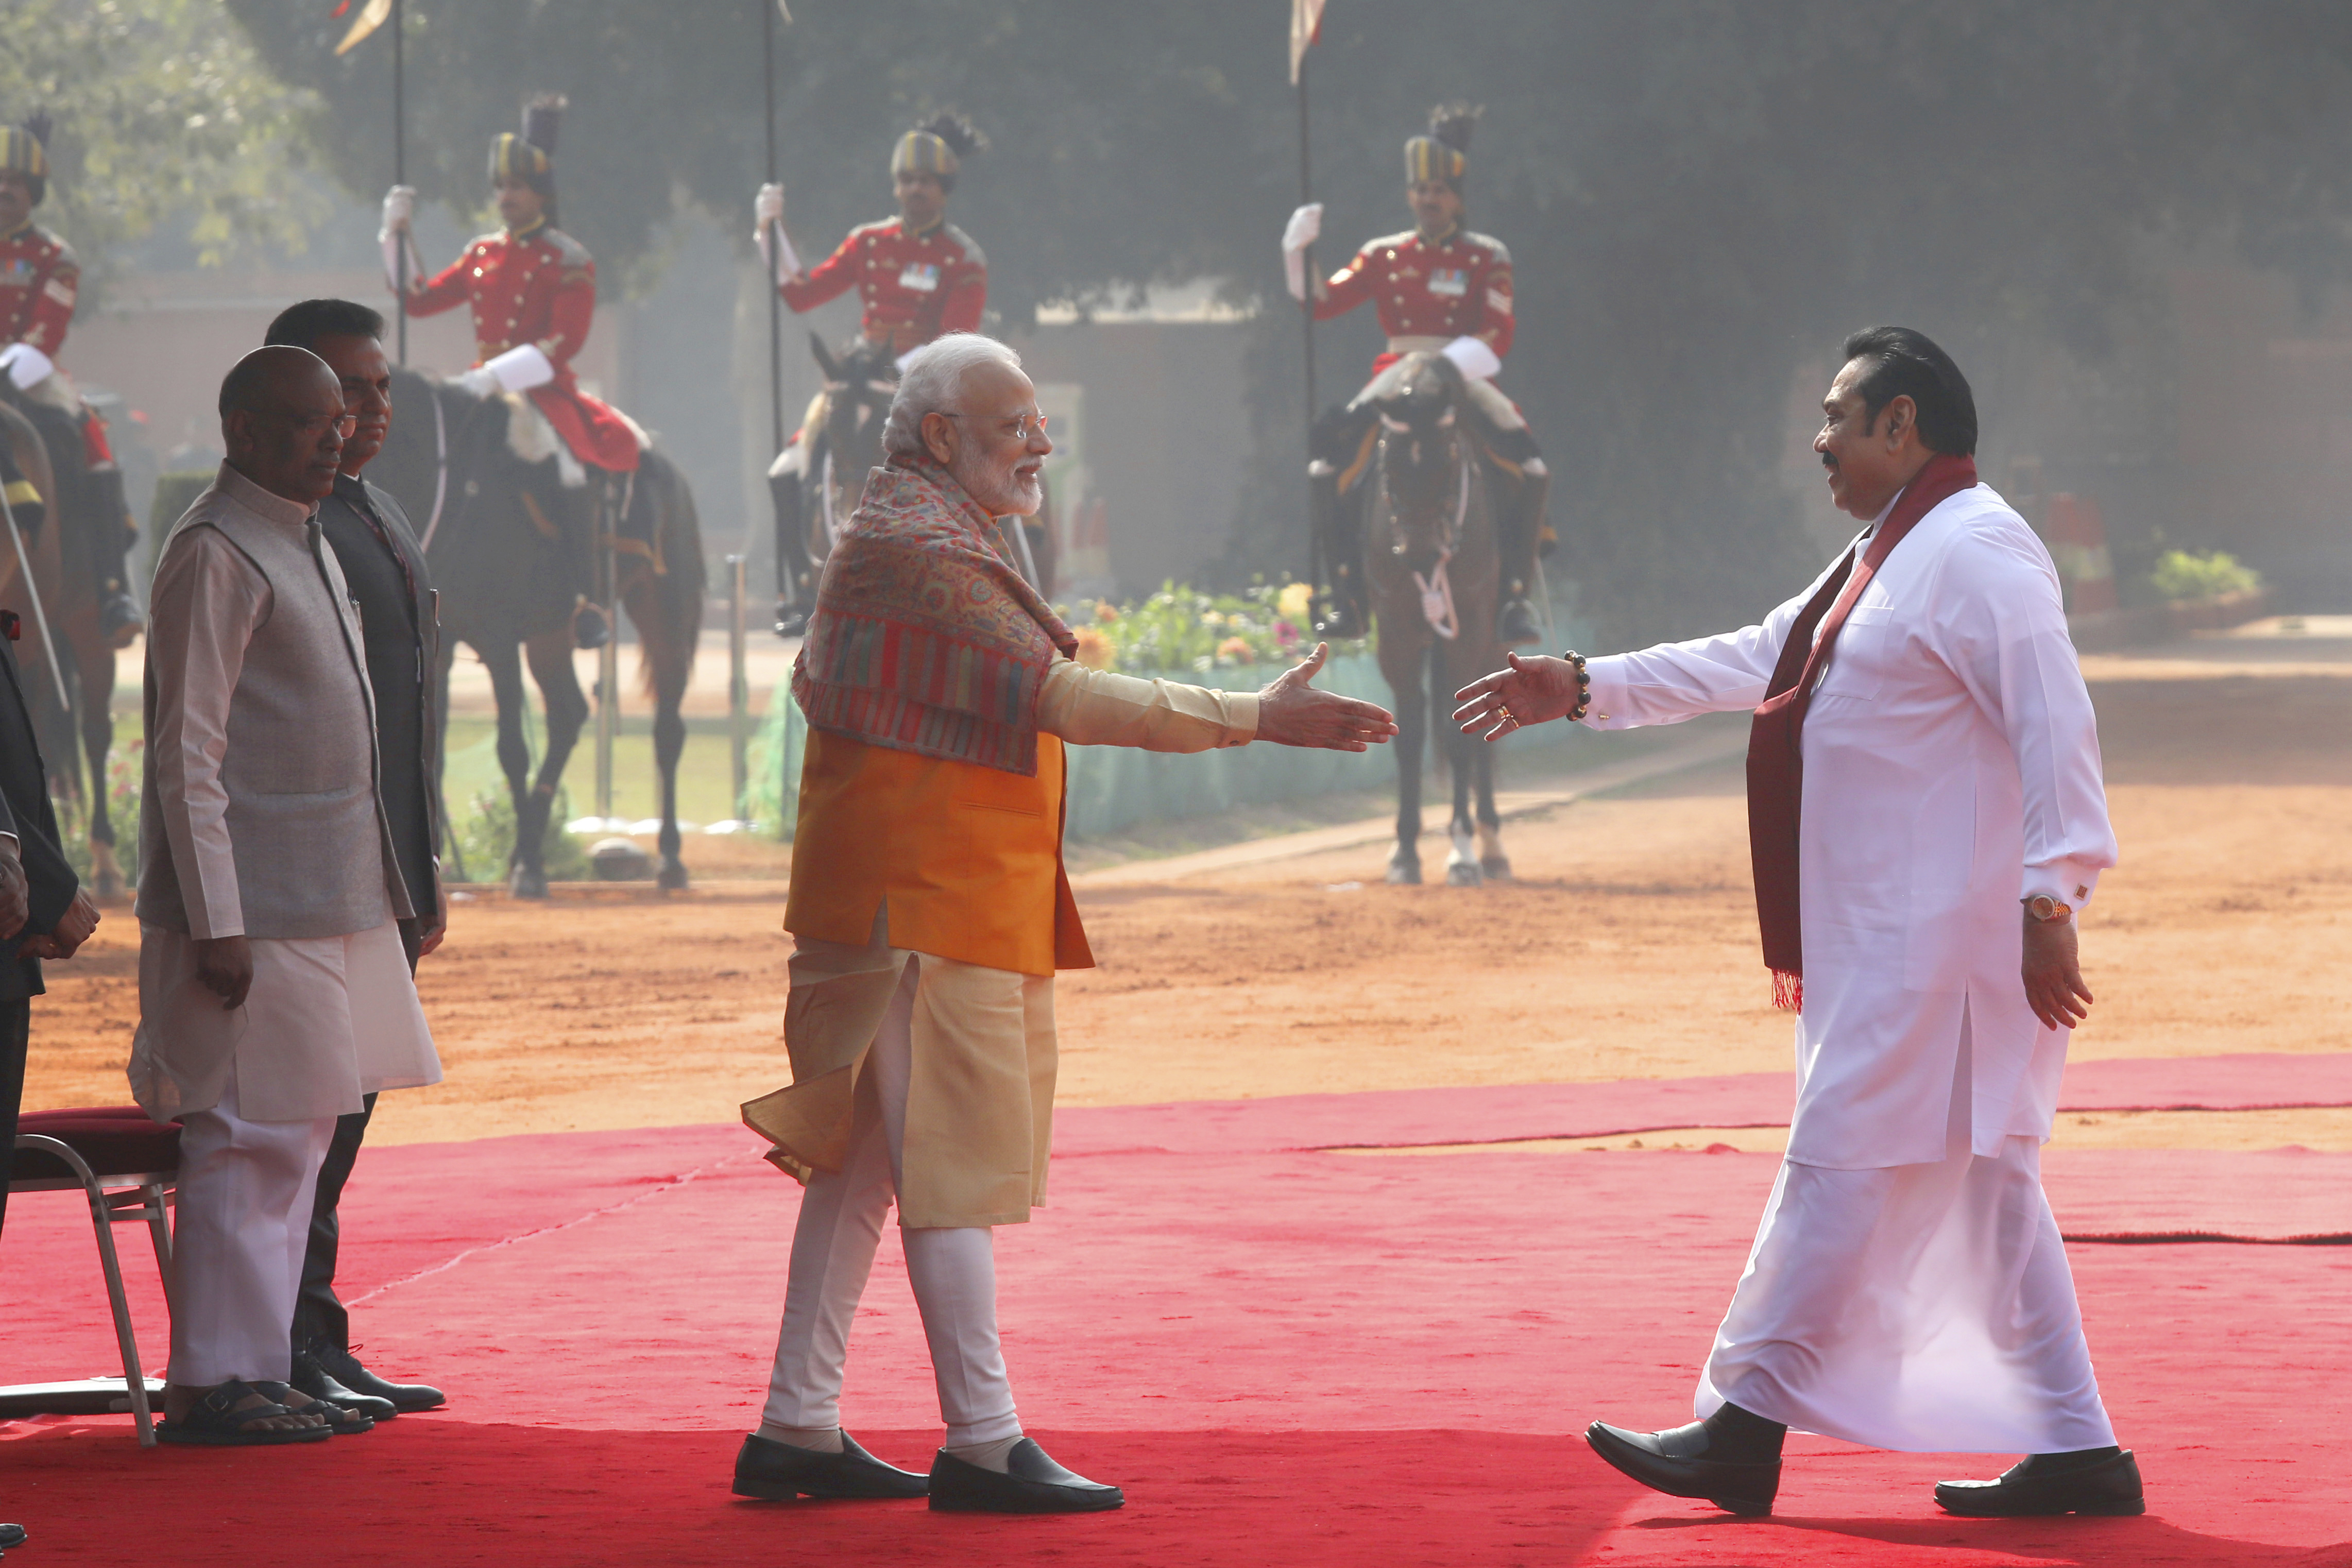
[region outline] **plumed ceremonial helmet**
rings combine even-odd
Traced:
[[[1410,138],[1405,144],[1406,184],[1440,181],[1460,192],[1465,176],[1473,131],[1484,108],[1457,104],[1441,106],[1430,111],[1430,132]]]
[[[544,196],[554,195],[552,156],[556,149],[562,116],[568,100],[562,95],[543,94],[532,99],[523,110],[521,133],[502,132],[492,140],[489,160],[489,178],[494,184],[507,179],[520,179]]]
[[[952,190],[962,158],[985,148],[987,142],[964,116],[945,110],[901,136],[894,146],[890,163],[892,177],[909,172],[930,174],[938,178],[943,189]]]
[[[0,170],[26,175],[32,186],[32,203],[37,206],[45,197],[47,179],[50,171],[46,148],[52,123],[46,112],[37,112],[20,125],[0,126]]]

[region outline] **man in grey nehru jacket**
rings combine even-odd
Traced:
[[[163,544],[152,583],[144,706],[146,742],[139,900],[142,1017],[129,1068],[133,1095],[152,1117],[183,1123],[173,1330],[163,1441],[216,1446],[306,1443],[367,1430],[373,1422],[291,1388],[291,1328],[316,1178],[338,1121],[376,1090],[438,1082],[440,1068],[415,989],[397,922],[415,917],[382,801],[373,710],[361,632],[345,580],[318,521],[352,427],[335,372],[306,349],[276,345],[250,353],[231,370],[219,394],[226,463]]]

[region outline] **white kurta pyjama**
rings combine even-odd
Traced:
[[[2112,1442],[2083,1342],[2070,1275],[2038,1178],[2038,1148],[2051,1131],[2068,1035],[2041,1026],[2022,995],[2020,898],[2045,893],[2082,910],[2117,853],[2106,814],[2094,713],[2065,626],[2057,576],[2042,542],[1995,492],[1981,484],[1935,507],[1889,556],[1851,611],[1805,716],[1800,853],[1805,1008],[1796,1022],[1797,1094],[1787,1159],[1698,1394],[1702,1416],[1727,1400],[1793,1426],[1876,1447],[1927,1451],[2054,1452]],[[1759,704],[1789,629],[1820,579],[1763,621],[1736,633],[1591,661],[1592,728],[1660,724]]]

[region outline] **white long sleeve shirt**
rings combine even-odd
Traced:
[[[1967,1093],[1975,1152],[1994,1155],[2006,1135],[2049,1136],[2068,1036],[2042,1027],[2024,1000],[2020,897],[2046,893],[2081,910],[2117,853],[2105,806],[2095,716],[2064,624],[2057,574],[2039,538],[1993,490],[1981,485],[1942,501],[1892,552],[1851,611],[1804,719],[1800,869],[1806,1005],[1797,1022],[1798,1098],[1788,1158],[1804,1164],[1856,1170],[1942,1160],[1953,1093]],[[1789,629],[1821,578],[1754,626],[1728,634],[1591,661],[1591,727],[1607,730],[1670,722],[1760,703]],[[1964,1016],[1971,1022],[1969,1061],[1958,1058]]]

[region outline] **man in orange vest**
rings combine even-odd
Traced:
[[[1093,963],[1061,862],[1065,742],[1189,752],[1257,741],[1360,752],[1396,731],[1383,709],[1310,687],[1325,649],[1255,695],[1092,671],[1071,659],[1075,637],[1012,564],[996,531],[1041,505],[1039,470],[1053,447],[1016,354],[991,339],[958,332],[910,356],[885,426],[888,465],[876,470],[825,571],[792,685],[810,724],[785,926],[795,937],[785,1029],[793,1084],[744,1107],[745,1121],[776,1144],[768,1158],[805,1183],[773,1375],[761,1428],[743,1442],[733,1489],[761,1499],[928,1497],[934,1510],[1088,1512],[1121,1506],[1122,1493],[1063,1469],[1021,1431],[997,1337],[991,1226],[1024,1222],[1045,1194],[1055,1076],[1053,972]],[[894,1195],[948,1431],[927,1478],[878,1461],[840,1429],[838,1411],[847,1334]]]

